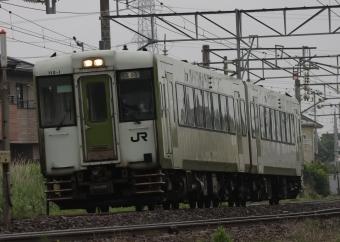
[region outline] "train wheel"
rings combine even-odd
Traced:
[[[189,201],[189,205],[191,209],[195,209],[196,207],[196,201]]]
[[[246,207],[246,198],[242,198],[241,201],[241,205],[242,207]]]
[[[109,211],[109,206],[100,206],[102,207],[98,207],[100,208],[100,212],[103,213],[108,213]]]
[[[274,204],[273,198],[269,199],[269,204],[272,205]]]
[[[211,201],[209,197],[206,197],[204,201],[205,208],[210,208],[211,206]]]
[[[155,205],[156,204],[152,203],[148,205],[148,210],[151,211],[155,210]]]
[[[228,205],[229,207],[233,207],[234,205],[234,199],[231,197],[229,197],[228,201]]]
[[[240,207],[241,203],[241,198],[237,198],[236,197],[235,202],[236,207]]]
[[[220,199],[216,198],[214,199],[213,200],[213,206],[214,208],[219,207],[219,200]]]
[[[200,201],[197,201],[197,207],[199,208],[203,208],[204,206],[204,202],[202,200],[198,200]]]
[[[92,207],[90,208],[86,208],[87,213],[96,213],[96,207]]]
[[[172,204],[172,209],[179,209],[179,203],[175,202],[173,203]]]
[[[170,203],[168,202],[164,202],[163,205],[163,209],[165,210],[169,210],[170,208]]]
[[[138,211],[143,211],[144,206],[139,204],[140,205],[136,205],[135,207],[137,212]]]
[[[279,198],[277,197],[274,198],[274,203],[275,205],[279,205]]]

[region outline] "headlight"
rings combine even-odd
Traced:
[[[93,58],[90,58],[83,60],[83,67],[85,68],[96,67],[100,67],[104,66],[104,62],[103,59],[95,57],[91,57]]]
[[[93,61],[91,60],[84,60],[83,63],[84,68],[85,67],[89,67],[93,66]]]
[[[95,59],[94,62],[94,66],[100,67],[98,66],[103,66],[104,63],[102,59]]]

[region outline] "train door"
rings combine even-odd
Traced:
[[[93,76],[81,77],[79,85],[81,95],[83,137],[85,146],[84,149],[84,161],[88,162],[93,161],[111,160],[117,157],[114,138],[115,136],[113,127],[113,119],[112,104],[110,100],[112,100],[111,83],[110,77],[105,75],[101,75],[99,76]]]
[[[241,115],[240,112],[240,96],[239,92],[235,91],[234,94],[235,101],[234,104],[236,129],[236,136],[238,149],[239,167],[239,171],[244,171],[244,154],[243,150],[242,133]]]
[[[177,129],[176,122],[175,100],[174,91],[173,74],[169,72],[165,73],[164,83],[161,84],[162,100],[162,118],[163,134],[164,154],[166,158],[171,158],[174,166],[178,167],[180,164],[174,164],[173,153],[173,147],[178,147]]]

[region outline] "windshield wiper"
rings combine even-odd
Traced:
[[[60,129],[62,126],[65,120],[68,113],[72,111],[71,110],[70,108],[69,110],[65,111],[64,115],[61,121],[57,127],[56,126],[56,130],[60,130]]]
[[[134,121],[138,124],[142,123],[139,121],[138,120],[135,116],[130,109],[123,104],[121,105],[128,111],[131,116],[133,120]]]

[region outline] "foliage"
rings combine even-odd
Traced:
[[[30,217],[43,214],[46,214],[46,203],[45,186],[44,184],[45,180],[40,171],[40,165],[36,162],[26,162],[24,158],[19,161],[11,162],[10,167],[10,173],[11,195],[12,193],[11,200],[13,205],[12,210],[12,216],[15,218]],[[76,213],[85,212],[82,210],[75,212],[75,210],[66,212],[64,211],[61,212],[58,207],[54,204],[50,202],[50,214],[55,214]],[[3,200],[3,196],[0,196],[0,203],[2,204]],[[0,211],[0,216],[2,216],[3,212],[1,206]],[[0,178],[2,181],[2,172],[0,172]]]
[[[324,164],[319,161],[312,161],[311,163],[305,164],[303,174],[304,182],[305,186],[308,186],[311,190],[316,192],[316,193],[321,195],[324,197],[328,196],[330,194],[329,187],[329,179],[328,175],[330,171],[329,170],[328,166]]]
[[[319,139],[318,146],[318,154],[322,156],[323,157],[322,160],[323,162],[330,161],[334,161],[334,134],[333,134],[325,133],[327,134],[322,134],[321,138]]]
[[[212,235],[213,242],[231,242],[235,241],[233,239],[226,231],[222,226],[219,226],[217,231],[214,233]]]

